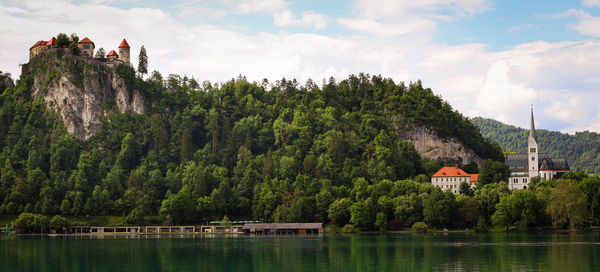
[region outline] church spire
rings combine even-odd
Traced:
[[[534,139],[537,143],[537,138],[535,132],[534,116],[533,113],[533,107],[531,104],[531,112],[530,135],[529,137]]]

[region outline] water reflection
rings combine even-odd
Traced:
[[[414,271],[465,270],[486,271],[490,270],[547,271],[600,271],[600,240],[598,234],[490,234],[480,235],[465,233],[451,233],[446,235],[438,234],[417,235],[405,234],[328,235],[322,236],[257,236],[169,234],[143,235],[85,235],[74,237],[7,239],[0,240],[0,271],[210,271]]]

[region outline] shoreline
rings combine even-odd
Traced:
[[[600,232],[597,228],[590,230],[543,230],[521,231],[515,230],[507,232],[505,231],[500,232],[496,231],[490,232],[477,232],[470,230],[431,231],[424,233],[418,233],[410,231],[389,231],[385,232],[375,231],[368,231],[349,233],[335,232],[331,232],[315,234],[260,234],[238,233],[228,233],[224,232],[206,233],[172,232],[158,233],[154,232],[146,233],[127,233],[123,232],[117,233],[78,233],[60,234],[46,233],[5,235],[3,232],[0,237],[13,238],[95,238],[99,239],[110,238],[122,238],[127,239],[138,238],[142,239],[151,238],[218,238],[222,237],[233,238],[248,238],[271,237],[290,237],[309,238],[329,236],[374,235],[398,235],[396,234],[405,235],[434,236],[453,234],[470,234],[477,235],[498,234],[503,233],[508,235],[513,234],[575,234],[596,233]]]

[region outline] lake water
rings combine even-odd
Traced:
[[[0,238],[0,271],[345,271],[513,271],[600,271],[600,235],[595,233],[579,234],[508,234],[500,233],[486,234],[450,233],[421,235],[401,234],[371,234],[271,237],[267,236],[213,237],[192,236],[187,238],[138,238],[132,239],[116,238],[94,239],[90,237],[78,238]]]

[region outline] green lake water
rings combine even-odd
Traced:
[[[401,234],[372,234],[271,237],[267,236],[211,237],[191,236],[187,238],[110,238],[98,239],[89,237],[47,238],[0,238],[0,271],[345,271],[546,271],[600,271],[600,235],[596,233],[576,234],[551,233],[537,234],[512,234],[498,233],[488,234],[450,233],[421,235]]]

